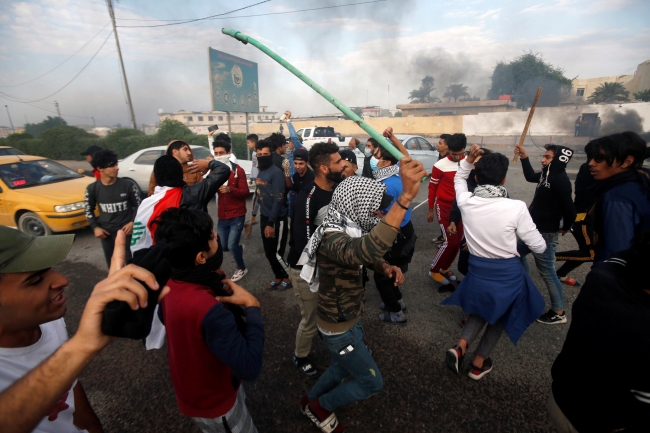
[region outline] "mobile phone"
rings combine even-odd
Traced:
[[[353,350],[354,352],[354,347],[355,346],[349,345],[343,349],[339,352],[340,355],[344,355],[352,352]]]
[[[208,127],[208,131],[211,132],[219,129],[218,126],[219,125],[214,124],[216,125],[213,125]]]

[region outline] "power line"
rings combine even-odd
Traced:
[[[302,12],[322,10],[354,6],[358,5],[369,4],[387,1],[388,0],[372,0],[374,1],[369,1],[339,5],[330,6],[315,8],[304,9],[292,11],[257,14],[228,17],[219,17],[219,15],[199,19],[202,20],[220,20],[242,18],[258,17],[263,16],[281,15],[298,13]],[[146,26],[117,26],[120,27],[157,27],[188,23],[198,21],[200,20],[191,20],[189,21],[170,24]],[[255,6],[252,5],[248,7]]]
[[[55,95],[64,89],[76,79],[90,64],[99,52],[103,47],[113,33],[113,31],[111,31],[97,51],[95,52],[91,58],[77,74],[69,81],[62,87],[53,93],[43,98],[29,101],[24,101],[19,98],[13,97],[17,100],[15,102],[31,103],[35,102],[39,102],[49,98]],[[0,94],[5,96],[12,97],[12,96],[7,94],[1,91]]]
[[[194,19],[166,24],[148,25],[123,26],[116,26],[119,27],[141,28],[146,27],[161,27],[177,25],[189,23],[194,22],[207,20],[226,15],[239,11],[253,7],[270,1],[272,0],[264,0],[264,1],[227,12],[206,17],[202,18]]]
[[[110,21],[106,25],[99,30],[93,37],[74,53],[59,64],[53,68],[43,74],[28,81],[22,83],[11,85],[0,86],[1,88],[15,87],[23,85],[34,81],[46,75],[55,70],[71,59],[77,54],[98,36],[110,23]]]

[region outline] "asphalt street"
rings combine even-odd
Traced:
[[[366,307],[364,316],[365,338],[384,377],[384,390],[368,399],[337,410],[338,419],[353,432],[552,432],[545,406],[551,383],[550,368],[563,343],[569,325],[547,326],[535,323],[525,333],[516,348],[504,334],[492,355],[494,371],[476,383],[465,375],[456,376],[444,366],[445,351],[458,339],[463,312],[458,307],[444,307],[439,304],[448,295],[438,293],[437,286],[427,274],[436,249],[431,240],[440,234],[439,225],[426,223],[427,205],[412,213],[418,239],[415,254],[403,287],[404,299],[408,307],[406,325],[383,324],[378,319],[380,298],[371,278],[366,290]],[[179,412],[168,370],[166,350],[145,351],[140,341],[117,340],[105,349],[86,369],[80,378],[106,432],[198,432],[192,422]],[[260,299],[266,331],[263,368],[258,380],[245,383],[248,406],[260,432],[316,432],[317,428],[299,411],[299,399],[316,382],[300,375],[292,363],[295,333],[300,317],[293,292],[268,292],[263,288],[273,276],[264,256],[259,225],[255,225],[251,238],[242,238],[245,260],[250,273],[239,283]],[[69,277],[67,323],[70,334],[75,332],[83,307],[93,287],[107,272],[100,244],[89,229],[80,230],[68,259],[54,268]],[[524,181],[520,163],[510,165],[506,186],[512,198],[531,202],[536,185]],[[313,361],[322,372],[331,361],[317,337],[313,343]],[[579,289],[564,285],[565,303],[569,320],[571,307]],[[549,305],[547,290],[530,258],[535,283]],[[559,250],[572,249],[577,245],[571,236],[560,237]],[[226,253],[223,267],[230,275],[236,269],[232,257]],[[585,264],[572,275],[583,282],[590,266]],[[575,173],[585,157],[576,156],[569,166],[569,173]],[[533,147],[529,152],[538,168],[541,151]],[[427,186],[425,182],[414,204],[426,200]],[[512,157],[512,145],[492,148]],[[216,221],[216,207],[212,202],[209,212]]]

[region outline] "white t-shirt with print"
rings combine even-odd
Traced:
[[[6,389],[54,353],[68,338],[66,327],[63,318],[40,325],[42,335],[36,343],[28,347],[16,348],[0,348],[0,392]],[[37,433],[78,433],[78,429],[73,424],[73,414],[75,410],[73,388],[76,384],[76,379],[70,387],[52,407],[49,413],[33,431]]]

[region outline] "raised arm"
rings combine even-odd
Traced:
[[[408,152],[399,139],[394,135],[392,127],[388,127],[383,133],[384,137],[388,138],[393,144],[405,157],[409,157],[410,156]]]

